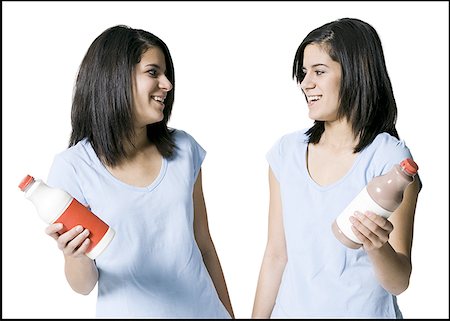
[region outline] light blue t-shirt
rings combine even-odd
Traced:
[[[373,177],[385,174],[392,166],[411,156],[410,152],[404,142],[386,133],[379,134],[372,143],[359,153],[352,167],[341,179],[327,186],[319,186],[309,175],[306,162],[308,136],[302,130],[282,136],[266,155],[269,164],[280,185],[284,226],[288,258],[271,318],[320,317],[402,318],[397,304],[396,297],[385,290],[377,280],[371,263],[365,251],[361,248],[357,250],[347,248],[336,239],[331,229],[332,222]]]
[[[114,238],[104,252],[95,260],[99,273],[98,285],[97,316],[102,317],[212,318],[231,318],[220,300],[209,274],[205,266],[194,236],[193,225],[194,214],[193,205],[193,187],[206,153],[202,147],[186,132],[176,129],[173,135],[177,147],[173,158],[163,159],[159,176],[147,187],[137,187],[129,185],[115,178],[100,161],[90,143],[85,139],[56,156],[47,180],[48,185],[64,189],[114,229],[116,233]]]

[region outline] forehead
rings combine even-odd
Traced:
[[[317,44],[310,44],[305,47],[304,51],[303,60],[303,65],[306,67],[318,64],[324,64],[329,65],[332,60],[325,46]]]
[[[140,63],[141,65],[154,64],[161,66],[159,67],[165,66],[165,57],[163,52],[160,48],[156,47],[151,47],[145,51],[141,56],[141,60]]]

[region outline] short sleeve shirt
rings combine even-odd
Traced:
[[[195,240],[193,228],[194,211],[193,206],[193,187],[206,153],[193,137],[181,130],[175,130],[173,134],[176,145],[175,155],[169,159],[163,158],[159,175],[150,185],[143,187],[131,186],[115,178],[100,161],[91,145],[86,139],[56,156],[49,174],[48,181],[49,186],[58,187],[68,192],[115,230],[114,239],[95,261],[99,272],[97,308],[97,317],[213,318],[231,318],[219,298]]]
[[[273,318],[318,317],[360,317],[391,318],[402,317],[395,296],[387,292],[378,282],[366,252],[361,248],[357,250],[347,248],[334,237],[331,227],[334,220],[371,179],[385,173],[406,158],[412,158],[410,151],[404,142],[386,133],[379,134],[372,143],[360,152],[350,170],[339,180],[327,186],[320,186],[309,176],[306,161],[308,138],[305,134],[305,129],[282,136],[267,153],[267,159],[272,170],[280,185],[284,227],[288,258],[272,315]]]

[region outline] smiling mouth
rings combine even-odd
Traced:
[[[158,102],[159,103],[164,105],[165,97],[156,96],[152,96],[152,99]]]
[[[307,96],[308,105],[309,104],[319,101],[322,97],[321,95],[320,95],[310,95],[312,96]]]

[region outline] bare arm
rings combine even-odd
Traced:
[[[45,231],[49,235],[57,241],[58,247],[64,254],[65,262],[65,272],[66,278],[69,284],[75,292],[85,295],[89,294],[96,285],[98,278],[98,272],[96,267],[94,261],[87,257],[85,253],[90,241],[88,237],[89,231],[78,226],[62,234],[57,233],[63,227],[61,223],[57,223],[48,226]]]
[[[226,284],[225,280],[219,259],[210,235],[205,202],[203,195],[201,169],[194,187],[193,199],[194,201],[194,230],[196,241],[202,254],[203,260],[208,271],[211,277],[219,297],[232,318],[234,318],[234,315]]]
[[[364,214],[359,214],[356,219],[351,219],[353,224],[352,228],[355,234],[361,240],[366,251],[373,264],[375,273],[382,286],[390,293],[397,295],[405,291],[408,287],[412,268],[411,261],[411,250],[412,246],[414,218],[419,190],[419,184],[417,179],[413,183],[408,186],[404,194],[404,198],[401,204],[391,216],[389,221],[373,213],[368,212]]]
[[[279,184],[270,168],[269,170],[270,201],[269,208],[268,239],[265,251],[258,281],[252,314],[252,318],[270,318],[275,302],[281,281],[285,266],[287,262],[287,255],[283,222],[280,189]]]

